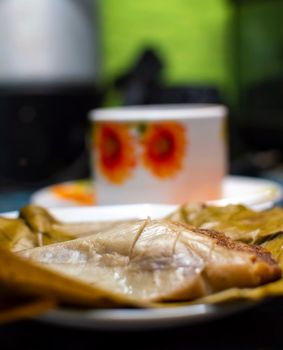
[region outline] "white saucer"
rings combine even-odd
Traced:
[[[280,201],[282,198],[282,188],[278,183],[268,180],[249,177],[233,176],[228,176],[223,180],[222,197],[214,201],[210,202],[219,205],[234,204],[241,203],[256,209],[264,209],[269,207]],[[96,204],[94,203],[86,203],[74,197],[70,196],[67,198],[55,192],[54,189],[60,186],[76,186],[76,191],[80,191],[81,194],[90,196],[92,187],[89,180],[81,180],[77,181],[69,182],[54,185],[47,187],[35,192],[31,197],[31,202],[48,208],[55,207],[73,207],[90,205],[91,206]]]

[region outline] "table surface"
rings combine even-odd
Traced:
[[[24,321],[0,327],[0,343],[1,349],[62,349],[75,350],[82,349],[101,349],[116,348],[125,350],[129,349],[133,350],[194,349],[283,349],[282,325],[283,321],[283,301],[279,299],[272,299],[247,311],[238,313],[224,318],[195,325],[178,327],[148,331],[143,330],[135,331],[101,331],[85,330],[52,325],[33,321]]]
[[[142,329],[134,331],[102,331],[86,330],[53,325],[36,321],[21,321],[16,323],[0,326],[0,349],[36,349],[40,350],[51,349],[88,349],[113,348],[137,350],[145,349],[149,350],[162,349],[261,349],[283,349],[283,334],[282,330],[283,320],[283,299],[271,299],[244,311],[215,320],[189,326],[185,324],[171,328],[147,331]],[[0,212],[16,210],[29,202],[30,191],[0,193]]]

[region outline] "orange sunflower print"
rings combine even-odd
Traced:
[[[163,179],[175,176],[182,167],[186,150],[187,141],[185,128],[180,124],[176,122],[163,122],[161,123],[153,123],[148,126],[142,139],[143,150],[142,159],[144,166],[152,172],[156,176]]]
[[[129,128],[126,124],[112,123],[101,123],[96,128],[95,145],[98,149],[98,158],[97,165],[102,174],[111,182],[115,184],[121,184],[127,180],[132,175],[134,167],[136,166],[136,160],[134,139],[130,132]]]

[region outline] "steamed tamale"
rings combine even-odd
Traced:
[[[283,295],[283,279],[271,282],[280,276],[280,268],[265,249],[270,252],[283,268],[281,253],[283,238],[281,231],[283,210],[279,208],[258,213],[241,206],[214,207],[200,204],[189,204],[181,207],[166,220],[156,221],[148,220],[122,223],[113,221],[98,223],[64,223],[52,216],[47,210],[33,205],[22,208],[19,219],[0,219],[0,246],[13,251],[26,250],[17,254],[31,261],[21,259],[8,251],[0,251],[0,290],[5,285],[12,291],[25,295],[37,291],[34,296],[78,305],[105,306],[129,305],[136,306],[152,306],[151,301],[192,300],[189,302],[215,303],[239,298],[256,299],[271,295]],[[247,242],[261,243],[264,248],[238,243],[211,229],[220,229],[230,237]],[[188,224],[197,226],[202,229],[196,229]],[[28,249],[37,246],[43,246],[35,249]]]
[[[148,219],[129,224],[125,223],[103,232],[90,236],[48,246],[30,249],[17,254],[46,267],[51,270],[82,281],[98,288],[146,302],[169,300],[191,300],[231,287],[248,287],[255,286],[272,281],[280,277],[281,271],[277,263],[265,249],[234,241],[215,231],[195,229],[182,224],[163,220],[152,220]]]

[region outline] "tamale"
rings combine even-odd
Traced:
[[[276,297],[283,296],[283,280],[282,276],[279,280],[254,288],[231,288],[193,301],[192,303],[220,303],[227,302],[235,300],[261,300],[267,297]],[[283,249],[283,234],[279,234],[262,244],[263,247],[268,250],[277,261],[282,270],[283,268],[283,257],[282,253]],[[181,305],[186,305],[189,303],[184,303]]]
[[[47,267],[25,259],[6,249],[0,248],[0,300],[7,297],[7,292],[11,295],[23,297],[45,298],[56,301],[60,304],[66,305],[94,307],[119,307],[124,306],[146,307],[148,304],[118,293],[96,287],[83,282],[75,277],[70,277],[58,272],[53,271]]]
[[[234,241],[215,231],[196,229],[185,225],[164,220],[152,220],[148,219],[129,224],[122,224],[103,232],[70,241],[27,250],[17,254],[66,276],[73,277],[98,288],[146,302],[166,300],[190,300],[234,286],[241,287],[256,286],[276,279],[281,276],[281,271],[277,263],[265,249]]]
[[[118,293],[114,293],[96,284],[90,285],[76,276],[61,273],[65,271],[50,270],[49,264],[43,263],[47,269],[36,263],[23,260],[5,250],[5,254],[0,247],[0,288],[4,286],[20,295],[30,295],[50,300],[58,300],[60,304],[82,305],[91,307],[118,306],[153,306],[152,303],[141,301],[141,298],[132,298]],[[259,213],[242,206],[227,206],[221,208],[198,204],[191,204],[180,207],[178,211],[169,216],[171,220],[206,228],[220,229],[233,238],[246,242],[254,242],[259,243],[272,254],[279,264],[283,268],[281,253],[283,242],[283,235],[281,235],[282,209],[278,208]],[[81,236],[86,237],[95,233],[97,239],[108,247],[113,243],[113,237],[118,239],[120,234],[112,236],[108,243],[104,240],[107,235],[107,231],[117,232],[120,222],[84,223],[65,223],[58,220],[43,208],[31,205],[22,209],[20,219],[0,219],[0,246],[10,250],[27,250],[20,254],[27,255],[31,252],[44,250],[46,248],[28,249],[37,246],[50,244],[50,248],[66,243],[53,243],[69,241]],[[209,288],[196,276],[197,281],[192,301],[183,303],[178,301],[178,305],[194,303],[215,303],[228,301],[236,299],[259,299],[269,296],[283,295],[283,279],[271,282],[259,287],[249,288],[245,284],[235,285],[243,288],[229,288],[234,285],[223,285],[224,291],[216,292],[222,288]],[[167,303],[154,304],[154,306],[169,306],[170,297],[164,297],[151,300],[165,300]],[[172,300],[191,299],[186,295],[177,293]],[[1,221],[5,229],[1,245]],[[38,234],[42,234],[41,245],[38,239]],[[201,267],[201,258],[199,262],[200,272],[205,271]],[[279,275],[277,266],[277,273],[273,275],[274,280]],[[267,282],[273,280],[270,278],[261,282]],[[24,237],[22,241],[17,239],[17,237]],[[132,220],[124,225],[132,224]],[[22,244],[27,238],[28,243]],[[7,230],[11,225],[12,231]],[[176,223],[169,223],[175,227]],[[189,229],[194,232],[194,227]],[[9,266],[8,270],[3,268]],[[73,244],[71,241],[66,244]],[[216,246],[213,243],[210,247]],[[220,232],[218,237],[222,237]],[[151,247],[151,242],[147,247]],[[6,232],[10,232],[8,236]],[[133,254],[134,250],[130,250]]]

